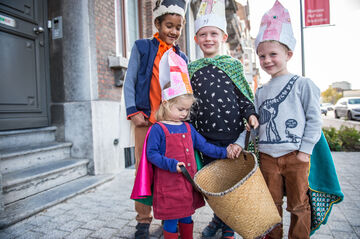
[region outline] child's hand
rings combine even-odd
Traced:
[[[310,160],[310,154],[308,154],[300,151],[297,153],[297,157],[300,161],[305,162],[309,162]]]
[[[239,157],[240,154],[242,150],[242,147],[236,144],[230,144],[227,148],[227,157],[232,159],[235,158]]]
[[[252,128],[256,129],[259,125],[259,123],[257,117],[255,115],[251,115],[249,118],[248,123],[246,126],[246,130],[249,131],[250,131],[251,127],[250,126],[252,126]]]
[[[180,164],[181,165],[185,166],[185,163],[183,162],[178,162],[176,168],[178,173],[181,173],[182,172],[180,168]]]
[[[133,122],[135,126],[139,127],[144,126],[149,126],[149,121],[145,119],[144,115],[142,113],[138,113],[130,117],[131,121]]]

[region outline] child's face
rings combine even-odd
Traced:
[[[159,38],[167,44],[170,45],[174,44],[175,41],[179,39],[183,25],[183,20],[182,16],[175,14],[167,14],[164,18],[161,23],[157,20],[155,21],[155,25],[158,30],[159,34]]]
[[[223,31],[216,27],[212,26],[205,26],[207,27],[202,27],[196,34],[194,38],[196,43],[198,44],[201,49],[203,53],[205,58],[212,58],[219,54],[220,50],[220,47],[222,43],[226,42],[228,36],[227,35],[223,33]]]
[[[187,120],[187,118],[188,116],[193,103],[193,98],[185,97],[181,97],[174,103],[170,106],[169,111],[167,115],[168,119],[166,120],[172,121],[179,122]]]
[[[273,78],[279,76],[283,75],[288,74],[287,65],[287,61],[293,56],[293,52],[289,50],[278,42],[272,41],[266,41],[259,44],[257,51],[259,57],[260,63],[261,68]]]

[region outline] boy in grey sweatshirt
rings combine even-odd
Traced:
[[[295,41],[292,30],[289,13],[277,0],[273,7],[263,16],[259,32],[255,42],[256,50],[259,57],[261,68],[272,77],[270,81],[257,89],[255,96],[255,107],[260,116],[259,137],[259,146],[261,166],[260,167],[276,205],[281,216],[283,199],[285,189],[287,197],[287,209],[291,214],[291,219],[288,238],[310,238],[311,214],[309,200],[307,192],[310,155],[321,134],[321,117],[319,100],[320,96],[320,89],[309,79],[289,73],[287,69],[287,62],[291,59],[295,45]],[[277,227],[266,236],[266,238],[282,238],[282,225]]]

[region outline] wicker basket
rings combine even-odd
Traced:
[[[255,155],[251,153],[243,153],[239,158],[235,159],[216,160],[203,168],[195,175],[194,180],[198,188],[207,198],[207,202],[219,218],[245,239],[262,237],[280,223],[281,219],[261,172]]]

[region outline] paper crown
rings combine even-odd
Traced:
[[[213,26],[217,27],[222,30],[226,35],[227,33],[226,28],[227,26],[225,14],[225,0],[202,0],[196,17],[195,24],[195,33],[196,33],[203,27],[209,26]]]
[[[257,36],[255,42],[255,46],[257,50],[259,43],[269,40],[273,40],[278,41],[283,44],[287,46],[290,50],[294,50],[296,42],[293,32],[290,17],[288,10],[284,8],[280,2],[276,0],[272,8],[267,12],[266,12],[262,18],[260,27],[259,32]]]
[[[186,94],[191,94],[193,93],[191,85],[186,62],[178,55],[174,52],[172,48],[165,52],[160,60],[159,67],[159,78],[160,84],[162,91],[162,100],[169,100],[178,96]]]
[[[153,19],[155,19],[158,17],[168,13],[173,13],[183,16],[181,17],[185,17],[185,14],[187,9],[188,1],[190,0],[156,0],[155,5],[155,7],[153,11]]]

